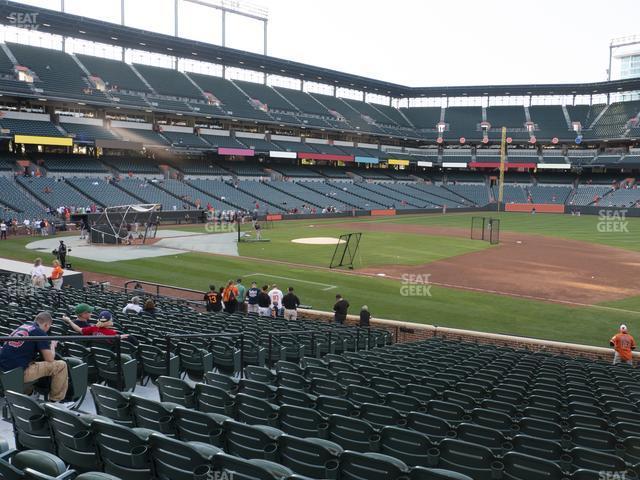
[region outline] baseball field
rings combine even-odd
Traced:
[[[640,325],[640,291],[637,280],[640,269],[640,219],[612,217],[512,213],[484,214],[500,219],[500,245],[469,239],[472,214],[443,214],[285,221],[273,222],[272,228],[264,228],[261,235],[270,242],[248,242],[239,244],[238,257],[191,252],[175,255],[124,261],[104,262],[71,258],[75,269],[114,280],[138,279],[204,290],[211,284],[219,285],[230,279],[243,278],[245,285],[255,280],[258,284],[277,283],[283,290],[292,285],[304,304],[320,310],[330,310],[336,293],[340,293],[351,303],[351,313],[356,313],[366,303],[374,317],[604,346],[619,324]],[[362,232],[362,239],[353,270],[327,268],[336,244],[312,244],[292,242],[317,238],[334,239],[348,232]],[[31,262],[36,255],[24,247],[34,238],[13,237],[0,243],[0,256]],[[185,231],[207,234],[204,226],[178,227]],[[48,263],[52,255],[38,253]]]

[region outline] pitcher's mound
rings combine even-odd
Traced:
[[[315,245],[334,245],[340,243],[345,243],[345,241],[337,238],[331,237],[308,237],[304,238],[299,238],[291,240],[292,243],[306,244]]]

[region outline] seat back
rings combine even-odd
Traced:
[[[17,449],[32,449],[55,453],[54,445],[52,441],[52,432],[44,408],[37,402],[24,394],[8,391],[4,393],[8,404],[15,433]]]
[[[99,457],[95,455],[96,449],[93,432],[90,425],[94,416],[76,413],[54,404],[45,404],[45,409],[54,437],[57,449],[57,454],[62,460],[76,468],[87,470],[100,469]]]
[[[102,461],[105,472],[120,478],[128,480],[146,480],[151,477],[151,457],[147,439],[140,434],[135,433],[130,427],[106,422],[101,419],[94,419],[91,425],[97,450]]]

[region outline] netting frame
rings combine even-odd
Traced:
[[[124,245],[131,236],[131,232],[126,229],[126,225],[134,223],[142,224],[144,228],[144,232],[140,238],[142,245],[146,243],[148,239],[156,237],[159,221],[158,213],[162,210],[162,204],[129,204],[116,206],[106,207],[95,222],[91,225],[89,238],[92,243],[108,243],[116,245]],[[94,234],[98,234],[102,238],[102,242],[93,242]],[[106,242],[105,237],[113,238],[113,241]],[[124,231],[123,235],[123,225],[125,226]]]

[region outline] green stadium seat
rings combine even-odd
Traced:
[[[344,387],[341,383],[334,380],[324,379],[326,378],[313,377],[311,380],[309,389],[312,394],[319,395],[325,395],[344,396],[346,392]]]
[[[21,450],[26,449],[42,450],[51,453],[55,453],[53,440],[52,439],[53,435],[43,406],[33,399],[23,394],[10,391],[5,391],[5,397],[9,406],[15,434],[16,447]]]
[[[279,463],[299,474],[307,476],[311,478],[337,478],[339,467],[340,457],[344,451],[338,444],[329,441],[316,438],[299,438],[285,434],[278,438],[279,456]]]
[[[307,391],[309,387],[309,381],[303,376],[299,374],[282,371],[277,373],[277,383],[279,386],[294,389]]]
[[[122,383],[122,388],[126,391],[132,391],[135,389],[137,377],[137,360],[121,353],[121,367],[120,375],[118,375],[117,367],[116,354],[113,352],[104,348],[95,347],[91,347],[91,353],[93,357],[97,371],[98,379],[115,388],[120,388],[118,385],[118,378],[121,377]]]
[[[223,425],[225,421],[232,419],[228,416],[212,413],[207,413],[183,407],[178,407],[173,410],[173,416],[178,439],[187,442],[193,441],[210,444],[222,448],[224,447]]]
[[[235,418],[236,414],[236,398],[224,389],[217,386],[199,383],[195,386],[197,409],[203,412],[225,415]]]
[[[340,473],[339,478],[343,480],[393,480],[406,477],[410,470],[408,466],[401,461],[393,457],[378,453],[362,453],[346,451],[341,455],[340,462]]]
[[[429,401],[438,398],[438,394],[437,390],[431,387],[423,385],[415,384],[407,384],[404,390],[405,394],[416,398],[425,403]]]
[[[406,414],[411,411],[426,411],[425,402],[422,402],[414,396],[391,392],[386,395],[385,400],[386,405]]]
[[[402,426],[406,425],[406,418],[397,410],[391,407],[384,405],[379,405],[368,403],[363,403],[360,407],[360,418],[368,422],[376,428],[381,428],[385,426]]]
[[[148,439],[152,432],[151,430],[133,429],[125,426],[107,422],[98,418],[92,421],[91,426],[97,451],[102,462],[105,472],[125,480],[147,480],[151,475],[151,457],[148,445]]]
[[[567,451],[571,458],[571,462],[574,469],[584,469],[598,471],[602,471],[619,472],[624,471],[628,468],[625,460],[617,456],[588,448],[577,447]]]
[[[285,433],[278,429],[264,425],[250,425],[228,419],[223,425],[225,442],[225,449],[227,453],[244,458],[253,458],[277,461],[278,457],[278,439]]]
[[[212,353],[206,350],[184,342],[179,342],[176,351],[180,361],[180,371],[185,372],[192,380],[200,380],[204,377],[205,373],[213,369],[214,364],[213,355]]]
[[[474,480],[467,476],[453,471],[441,469],[430,469],[422,467],[416,467],[411,470],[409,477],[410,480]]]
[[[523,417],[518,423],[520,433],[540,438],[556,441],[562,441],[564,433],[562,427],[556,423],[529,417]]]
[[[306,408],[290,405],[282,405],[279,411],[279,428],[290,435],[303,438],[310,437],[315,437],[322,438],[326,437],[328,426],[327,419],[317,411],[310,408]]]
[[[161,376],[156,379],[161,402],[170,402],[190,408],[194,408],[196,404],[196,397],[194,388],[189,385],[186,381],[177,378],[164,376]]]
[[[430,456],[429,452],[437,446],[426,434],[402,428],[394,427],[383,427],[380,432],[380,453],[392,456],[402,461],[411,466],[431,466],[430,458],[434,461]]]
[[[501,455],[508,445],[507,444],[507,437],[500,431],[492,428],[468,423],[461,423],[456,427],[457,439],[467,442],[485,446],[491,449],[494,454]]]
[[[562,480],[566,478],[565,474],[557,464],[551,461],[516,452],[508,452],[501,460],[504,466],[502,478],[506,480]]]
[[[356,405],[352,402],[344,398],[329,396],[318,396],[316,400],[317,405],[316,410],[324,415],[329,415],[336,414],[346,416],[358,416],[358,411]]]
[[[225,473],[230,478],[238,480],[271,480],[294,479],[296,478],[292,471],[285,466],[270,461],[259,459],[243,459],[222,453],[219,453],[213,457],[213,472],[208,472],[209,475],[214,472],[220,472],[221,478]],[[299,480],[303,480],[302,476]],[[207,478],[206,476],[200,478]]]
[[[464,409],[459,405],[455,403],[438,400],[430,400],[427,404],[426,409],[426,413],[438,417],[455,424],[464,421],[466,414]]]
[[[570,468],[571,462],[571,458],[567,455],[559,442],[543,439],[522,434],[518,434],[511,438],[510,442],[511,446],[511,451],[520,453],[531,456],[553,461],[561,465],[566,470]]]
[[[380,440],[379,432],[368,422],[360,419],[338,415],[330,415],[329,419],[328,440],[332,441],[339,444],[346,450],[353,450],[359,452],[377,451]]]
[[[134,427],[134,422],[133,415],[130,403],[130,394],[125,392],[121,392],[111,387],[97,384],[93,384],[90,388],[97,414],[108,418],[119,424],[131,427]]]
[[[346,393],[345,397],[352,402],[357,405],[364,403],[380,404],[384,404],[385,400],[384,396],[374,389],[369,387],[351,384],[346,387]]]
[[[139,347],[139,357],[143,375],[154,381],[160,376],[167,376],[166,363],[166,352],[157,346],[141,343]],[[178,356],[172,353],[170,356],[170,363],[168,376],[176,378],[179,376],[180,361]]]
[[[462,473],[471,477],[475,480],[490,480],[496,477],[497,474],[502,473],[503,466],[489,448],[479,445],[453,439],[444,439],[439,443],[438,448],[439,453],[437,467],[456,471]]]
[[[275,385],[276,381],[276,377],[267,367],[261,366],[250,365],[245,368],[245,374],[247,379],[258,382],[263,383]]]
[[[237,393],[238,389],[238,384],[239,380],[224,374],[211,372],[206,372],[204,379],[206,384],[214,386],[220,388],[229,393],[233,394]]]
[[[130,400],[135,426],[139,428],[143,428],[153,430],[172,437],[176,435],[175,421],[172,414],[173,410],[180,405],[160,402],[153,400],[147,399],[137,395],[131,395]]]
[[[276,428],[278,424],[279,407],[265,400],[244,394],[240,393],[236,395],[237,420],[241,422],[253,425],[269,425]]]
[[[292,405],[307,408],[315,408],[317,397],[313,395],[309,394],[304,391],[283,387],[278,387],[276,390],[276,395],[275,402],[280,405]]]
[[[428,436],[433,441],[438,441],[445,438],[455,436],[455,431],[452,424],[441,418],[429,414],[417,412],[410,412],[407,416],[407,428],[420,432]]]
[[[59,458],[50,452],[35,449],[19,451],[15,450],[10,450],[0,455],[0,477],[4,480],[23,480],[29,478],[42,478],[46,479],[57,478],[63,479],[67,468],[64,462]],[[31,470],[32,474],[31,476],[27,470]]]
[[[212,469],[211,464],[214,456],[222,451],[218,447],[202,444],[197,442],[187,443],[157,434],[152,434],[149,438],[153,468],[156,477],[161,480],[194,480],[205,477]]]
[[[63,407],[53,404],[45,404],[45,410],[53,435],[53,440],[56,445],[56,454],[65,462],[75,468],[83,470],[97,470],[101,468],[99,457],[95,453],[96,448],[91,423],[96,416],[71,412]]]
[[[241,379],[238,384],[238,393],[249,395],[269,401],[274,401],[276,397],[276,387],[269,384],[247,379]]]
[[[508,435],[514,428],[514,424],[511,416],[508,415],[499,411],[482,408],[475,408],[470,412],[471,422],[478,425],[494,429]]]

